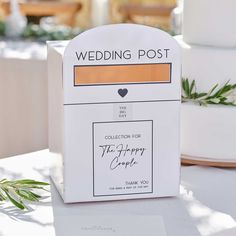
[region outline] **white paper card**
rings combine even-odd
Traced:
[[[93,122],[93,138],[94,140],[93,144],[94,148],[93,155],[94,189],[94,197],[131,194],[145,194],[153,192],[153,120],[146,120],[140,121],[125,121],[103,122]]]
[[[162,216],[153,216],[129,215],[131,216],[117,215],[113,215],[105,216],[101,215],[95,216],[87,216],[69,215],[67,216],[58,216],[63,224],[58,224],[59,229],[55,229],[63,235],[63,233],[68,234],[68,232],[74,232],[73,235],[86,236],[94,236],[92,235],[101,236],[155,236],[167,236]]]

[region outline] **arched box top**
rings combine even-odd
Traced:
[[[64,97],[65,103],[108,102],[131,101],[139,101],[140,97],[145,100],[167,100],[180,99],[180,49],[175,39],[167,33],[155,28],[147,26],[132,24],[117,24],[102,26],[85,31],[70,41],[66,47],[63,56],[63,82],[65,90]],[[120,89],[126,89],[131,92],[122,97],[117,91]]]
[[[156,46],[161,46],[169,45],[169,47],[179,50],[179,45],[173,37],[167,33],[159,29],[153,27],[135,24],[113,24],[109,25],[105,25],[90,29],[80,34],[71,40],[65,49],[64,58],[66,61],[66,58],[71,56],[71,54],[77,49],[100,49],[119,49],[119,47],[127,47],[139,48],[140,46],[148,48],[148,45],[152,45],[154,40],[156,40]]]

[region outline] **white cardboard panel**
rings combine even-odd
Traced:
[[[180,69],[180,58],[179,47],[176,41],[166,33],[150,27],[135,25],[126,24],[103,26],[90,30],[78,36],[70,42],[57,42],[49,43],[48,58],[49,92],[49,148],[54,161],[51,175],[65,202],[78,202],[173,196],[178,194],[180,153],[179,147]],[[101,56],[104,52],[110,53],[127,50],[130,57],[103,59],[96,60],[96,52]],[[113,75],[108,74],[112,70]]]

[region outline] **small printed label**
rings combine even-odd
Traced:
[[[129,194],[152,193],[153,191],[153,165],[152,167],[153,159],[153,149],[152,145],[153,135],[153,121],[149,120],[147,121],[136,121],[98,122],[93,123],[93,157],[94,187],[93,192],[95,197],[96,196],[129,195]]]
[[[132,110],[133,106],[132,104],[125,104],[119,103],[121,104],[114,104],[113,107],[113,116],[114,120],[132,120],[133,108]]]
[[[72,232],[76,232],[75,235],[84,236],[121,236],[128,236],[132,235],[139,236],[167,236],[164,221],[162,216],[156,215],[127,215],[127,213],[122,215],[102,215],[101,211],[95,211],[95,214],[89,215],[78,214],[58,215],[58,222],[62,222],[58,225],[58,229],[61,235],[68,235],[68,229],[71,229]]]

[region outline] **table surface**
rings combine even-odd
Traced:
[[[181,170],[181,184],[179,197],[154,199],[136,200],[105,202],[68,204],[64,204],[52,182],[50,186],[50,192],[45,194],[43,201],[37,204],[30,204],[30,210],[22,212],[13,207],[8,203],[0,204],[0,236],[15,236],[17,231],[19,235],[29,236],[31,235],[58,236],[62,236],[67,235],[69,231],[71,235],[76,235],[76,217],[87,216],[114,215],[159,215],[163,217],[166,230],[168,236],[195,236],[199,235],[218,236],[236,236],[236,169],[223,169],[210,167],[190,166],[184,166]],[[0,178],[9,178],[13,179],[26,178],[32,178],[45,181],[50,181],[49,174],[49,164],[48,149],[28,154],[2,159],[0,161]]]

